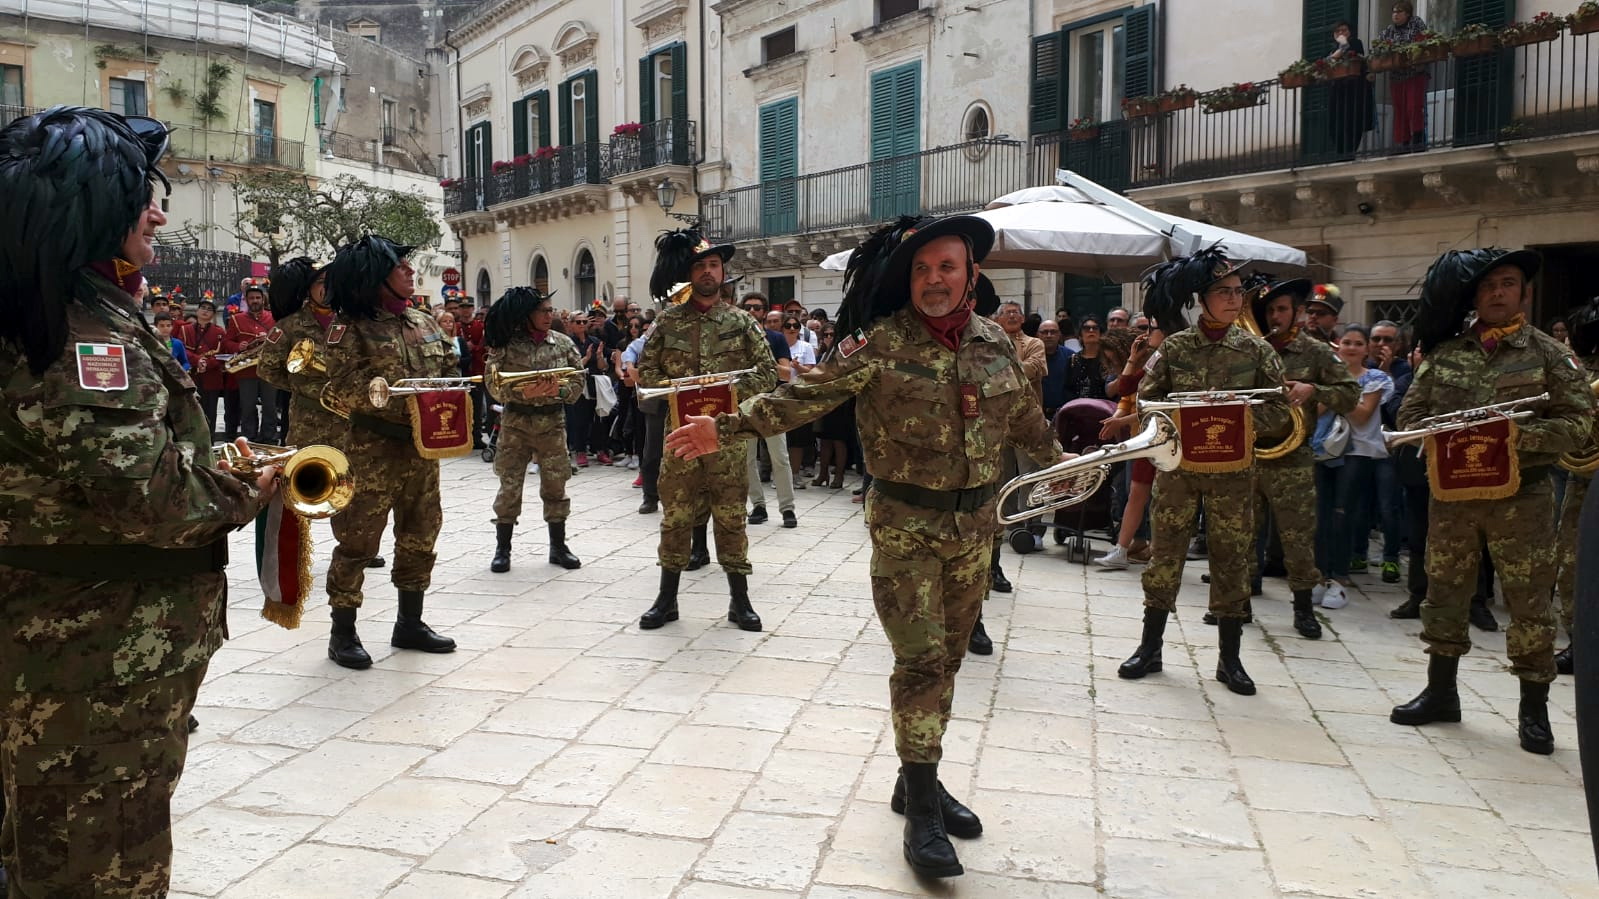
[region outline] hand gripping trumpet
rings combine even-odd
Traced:
[[[1091,497],[1108,475],[1113,463],[1141,458],[1148,459],[1159,471],[1171,471],[1181,462],[1180,442],[1175,424],[1162,412],[1151,413],[1142,432],[1126,441],[1096,450],[1047,468],[1011,480],[1000,489],[998,500],[998,521],[1003,526],[1021,523],[1046,513],[1080,503]],[[1011,515],[1003,511],[1009,495],[1027,489],[1017,511]]]
[[[232,442],[213,446],[213,452],[229,463],[229,470],[241,479],[254,480],[266,466],[279,466],[285,501],[290,510],[306,518],[327,518],[345,509],[356,491],[347,458],[339,449],[324,445],[314,445],[303,448],[277,446],[253,443],[248,444],[254,456],[245,456]]]
[[[1385,446],[1391,450],[1399,445],[1411,443],[1421,443],[1431,436],[1474,427],[1494,418],[1507,418],[1513,420],[1520,420],[1536,416],[1536,410],[1520,408],[1532,404],[1546,402],[1551,399],[1550,394],[1546,392],[1535,396],[1447,413],[1422,419],[1414,429],[1402,431],[1382,431]]]
[[[675,393],[707,387],[732,385],[738,378],[758,372],[754,367],[746,369],[671,379],[663,386],[637,388],[635,396],[640,401],[668,396]]]

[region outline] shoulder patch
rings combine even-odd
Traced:
[[[117,344],[91,343],[76,343],[76,355],[80,386],[85,389],[111,392],[125,390],[130,385],[124,347]]]
[[[853,335],[846,336],[837,346],[842,357],[847,358],[867,345],[868,339],[863,330],[857,329]]]
[[[267,334],[265,338],[267,342],[275,344],[281,338],[283,333],[281,328],[274,326]]]
[[[338,345],[347,331],[347,325],[340,323],[334,323],[329,326],[327,333],[326,342],[329,345]]]

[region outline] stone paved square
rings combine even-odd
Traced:
[[[577,897],[716,899],[860,899],[907,895],[1066,899],[1201,896],[1457,897],[1478,896],[1599,897],[1577,762],[1571,679],[1559,679],[1550,697],[1559,750],[1548,759],[1521,752],[1514,737],[1516,683],[1506,669],[1503,634],[1472,633],[1476,648],[1462,666],[1463,724],[1416,729],[1390,725],[1386,711],[1421,688],[1426,670],[1415,623],[1387,619],[1400,593],[1360,574],[1348,608],[1324,613],[1325,639],[1305,642],[1292,629],[1285,583],[1270,578],[1244,642],[1244,662],[1262,688],[1256,697],[1236,697],[1214,682],[1215,630],[1202,625],[1204,561],[1188,563],[1179,616],[1168,630],[1164,673],[1131,683],[1114,672],[1139,635],[1139,569],[1109,573],[1067,562],[1061,548],[1003,560],[1016,592],[992,596],[984,609],[996,654],[969,658],[960,675],[941,778],[985,819],[985,835],[956,845],[968,874],[939,884],[917,881],[900,857],[900,818],[887,805],[897,765],[885,709],[891,656],[870,605],[863,513],[847,489],[798,491],[798,529],[751,525],[752,598],[767,630],[749,635],[727,625],[725,582],[717,565],[684,575],[681,622],[641,634],[635,620],[654,597],[657,517],[639,515],[631,470],[591,466],[572,479],[569,543],[585,565],[572,573],[548,564],[536,495],[530,494],[510,574],[491,575],[493,472],[475,456],[443,464],[445,526],[426,618],[461,644],[450,656],[393,651],[386,643],[396,600],[385,569],[369,571],[360,631],[377,664],[365,673],[342,670],[324,657],[329,613],[318,590],[299,630],[286,632],[258,618],[258,588],[234,565],[230,641],[215,658],[201,696],[189,765],[176,797],[174,896],[291,899]],[[333,544],[327,524],[316,525],[318,586]],[[250,557],[249,535],[234,536],[235,559]]]

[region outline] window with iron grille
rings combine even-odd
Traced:
[[[1413,298],[1406,299],[1380,300],[1368,302],[1369,313],[1368,318],[1370,322],[1385,320],[1396,322],[1402,326],[1412,324],[1419,310],[1419,299]]]
[[[762,40],[762,63],[769,62],[794,54],[796,50],[796,30],[795,26],[790,27],[766,36]]]
[[[0,106],[23,106],[24,87],[24,71],[22,67],[10,65],[0,65]]]

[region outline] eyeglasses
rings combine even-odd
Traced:
[[[1217,296],[1240,298],[1244,297],[1247,292],[1246,288],[1240,286],[1238,287],[1213,287],[1207,290],[1207,294]]]
[[[1098,326],[1089,324],[1091,325],[1084,325],[1079,328],[1080,332],[1099,332],[1100,330]]]
[[[799,330],[799,325],[794,323],[784,324],[783,329],[786,330]]]
[[[1369,338],[1372,343],[1396,343],[1398,338],[1386,335],[1373,335]]]
[[[1150,330],[1149,324],[1133,325],[1132,328],[1133,330],[1141,332],[1146,332]]]

